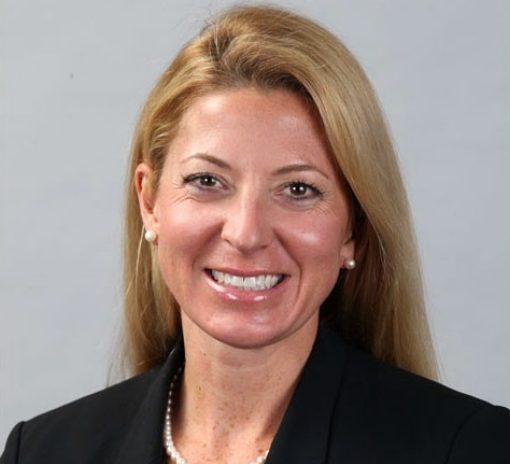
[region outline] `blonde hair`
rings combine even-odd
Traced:
[[[183,48],[156,84],[143,108],[134,137],[128,176],[125,233],[125,354],[131,373],[141,373],[160,363],[167,355],[180,332],[179,308],[162,279],[154,250],[141,239],[143,228],[134,183],[134,171],[141,161],[151,164],[156,174],[152,189],[156,189],[168,146],[177,130],[182,115],[198,97],[214,90],[248,87],[291,91],[307,101],[321,123],[339,174],[351,197],[353,229],[356,245],[356,269],[341,273],[334,289],[321,308],[321,318],[337,329],[344,338],[381,360],[430,378],[436,378],[435,359],[425,313],[421,275],[408,204],[395,153],[375,94],[364,72],[354,57],[338,39],[319,25],[303,17],[277,8],[252,6],[232,8],[216,18]]]

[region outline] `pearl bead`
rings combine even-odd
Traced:
[[[145,240],[148,242],[152,242],[156,239],[156,235],[154,231],[150,230],[146,230],[144,236]]]
[[[174,390],[174,386],[179,376],[182,371],[182,367],[177,370],[170,384],[167,407],[165,414],[164,433],[165,440],[164,441],[166,452],[170,459],[176,463],[174,464],[188,464],[187,462],[178,451],[175,446],[173,441],[171,428],[172,420],[172,399]],[[264,464],[266,460],[269,450],[267,450],[253,461],[248,464]],[[147,238],[147,233],[153,231],[146,231],[146,240]]]
[[[345,268],[349,270],[351,270],[355,268],[356,266],[356,261],[353,259],[347,259],[345,263]]]

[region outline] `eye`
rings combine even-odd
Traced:
[[[300,181],[295,181],[287,184],[284,188],[284,192],[294,199],[298,200],[298,201],[310,199],[322,196],[322,192],[315,186],[308,182]]]
[[[189,185],[197,189],[202,190],[217,190],[222,189],[224,185],[222,181],[215,176],[209,173],[203,172],[196,173],[186,176],[184,176],[182,180],[184,185]]]

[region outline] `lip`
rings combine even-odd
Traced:
[[[213,267],[209,268],[206,268],[206,273],[212,270],[233,275],[244,277],[250,277],[262,275],[282,275],[286,276],[286,274],[282,272],[276,272],[261,268],[248,270],[244,269],[226,268],[220,268]]]
[[[270,272],[266,270],[240,270],[225,268],[213,268],[220,272],[227,273],[244,277],[250,277],[265,274],[280,274],[284,275],[284,279],[278,284],[270,289],[256,290],[244,290],[231,286],[226,286],[215,281],[210,273],[210,269],[204,269],[204,274],[209,285],[220,298],[230,302],[234,301],[244,303],[256,303],[266,301],[277,296],[284,291],[287,286],[290,279],[288,275],[281,273]]]

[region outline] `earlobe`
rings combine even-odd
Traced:
[[[355,240],[351,237],[343,244],[342,249],[340,255],[340,262],[339,264],[340,268],[344,268],[350,270],[354,269],[356,267],[355,254]]]
[[[136,169],[134,179],[135,187],[137,194],[141,216],[146,230],[150,230],[157,233],[157,219],[155,215],[155,195],[153,187],[154,183],[154,173],[151,167],[144,163],[140,163]]]

